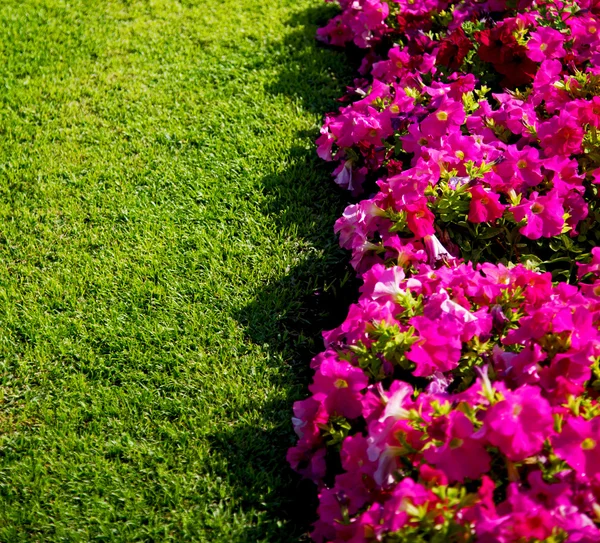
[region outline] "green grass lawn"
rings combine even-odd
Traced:
[[[313,32],[333,13],[318,0],[2,0],[0,7],[0,542],[49,541],[165,541],[258,542],[297,541],[308,528],[309,496],[287,468],[284,452],[294,441],[290,422],[292,402],[306,395],[309,356],[321,347],[316,334],[331,316],[328,307],[344,288],[330,281],[344,264],[331,225],[344,207],[312,145],[323,113],[333,108],[352,72],[343,54],[316,46]]]

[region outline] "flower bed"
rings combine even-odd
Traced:
[[[318,483],[320,503],[313,536],[316,541],[478,541],[483,542],[600,541],[600,405],[600,261],[597,186],[600,180],[600,2],[572,2],[488,0],[481,2],[342,0],[341,11],[318,35],[329,44],[365,49],[360,73],[338,113],[328,115],[317,143],[320,157],[336,163],[335,181],[359,198],[334,225],[342,246],[352,251],[352,264],[364,282],[359,299],[340,328],[324,333],[326,350],[313,360],[312,396],[294,405],[294,425],[300,440],[287,456],[294,469]]]

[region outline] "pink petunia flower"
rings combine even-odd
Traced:
[[[548,59],[562,58],[565,54],[565,50],[563,46],[566,37],[560,32],[548,27],[539,27],[536,31],[531,34],[531,38],[527,44],[527,56],[532,60],[536,62],[542,62]]]
[[[566,419],[559,435],[553,437],[551,441],[555,454],[560,458],[566,461],[571,467],[579,472],[581,476],[591,478],[600,473],[600,418],[597,417],[589,421],[582,418],[570,416]]]
[[[466,478],[475,479],[490,470],[490,457],[485,448],[483,440],[474,438],[474,427],[464,413],[457,411],[453,411],[448,415],[443,432],[444,440],[442,446],[434,446],[426,449],[424,453],[425,460],[439,469],[445,474],[450,482],[462,481]]]
[[[540,139],[540,143],[545,152],[546,156],[558,155],[565,156],[581,152],[584,132],[576,118],[569,114],[566,110],[562,110],[559,115],[555,116],[539,125],[537,132]]]
[[[484,189],[481,185],[477,185],[470,190],[471,198],[468,220],[475,223],[488,222],[493,222],[501,217],[504,214],[505,206],[499,202],[500,196],[491,191]]]
[[[552,191],[545,196],[541,196],[536,192],[532,192],[528,199],[523,199],[521,203],[511,209],[514,215],[515,219],[519,222],[526,219],[526,223],[520,230],[521,233],[530,239],[537,239],[541,237],[551,237],[560,235],[564,226],[564,209],[556,191]]]
[[[435,231],[433,224],[435,217],[427,206],[427,201],[423,198],[416,202],[408,205],[405,207],[407,214],[407,224],[412,233],[418,238],[423,238],[429,235],[433,235]]]
[[[315,399],[322,402],[329,413],[338,415],[352,419],[358,417],[362,411],[361,397],[360,392],[368,386],[368,379],[362,369],[353,366],[345,361],[337,361],[332,356],[322,361],[309,388]]]
[[[504,399],[495,404],[487,411],[484,421],[484,426],[488,442],[496,447],[511,460],[520,461],[540,452],[545,440],[553,434],[553,418],[551,408],[548,402],[541,396],[539,388],[533,386],[525,385],[514,391],[503,391]]]

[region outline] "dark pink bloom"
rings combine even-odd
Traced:
[[[322,402],[315,400],[314,397],[310,397],[305,400],[295,402],[293,408],[294,416],[292,420],[294,426],[294,430],[300,439],[309,442],[314,442],[318,441],[320,432],[319,425],[327,423],[329,416]]]
[[[578,233],[577,230],[579,223],[587,217],[589,213],[588,205],[582,195],[575,191],[571,191],[563,198],[563,203],[565,210],[569,215],[566,222],[568,226],[572,229],[570,233],[572,237]]]
[[[396,306],[390,302],[382,304],[369,299],[360,299],[358,303],[350,306],[346,320],[338,327],[330,331],[322,332],[326,347],[330,347],[339,344],[353,344],[359,341],[367,342],[366,329],[372,321],[384,321],[389,324],[393,324],[397,322],[394,317]]]
[[[497,537],[496,541],[547,541],[554,529],[559,525],[559,521],[544,505],[534,500],[513,482],[508,488],[507,499],[498,508],[498,514],[502,516],[502,522],[493,531]]]
[[[364,33],[366,29],[373,31],[378,29],[384,22],[389,13],[389,7],[387,3],[376,0],[362,0],[360,3],[362,8],[358,13],[356,19],[353,20],[355,32],[364,38]]]
[[[393,47],[388,53],[388,60],[375,63],[371,72],[372,77],[376,80],[385,81],[392,81],[406,73],[410,73],[410,65],[411,59],[410,55],[406,49],[401,49],[398,47]]]
[[[343,469],[348,472],[357,471],[363,474],[373,475],[376,465],[368,459],[367,451],[368,443],[365,437],[360,434],[353,436],[349,436],[344,440],[340,454]]]
[[[335,46],[344,46],[345,44],[353,39],[353,34],[351,30],[344,22],[341,16],[333,17],[326,26],[317,30],[317,37],[323,41],[327,41]]]
[[[290,448],[287,452],[286,458],[291,467],[296,471],[305,477],[319,483],[326,474],[325,448],[312,449],[314,448],[300,441],[295,447]]]
[[[429,502],[433,503],[438,500],[433,493],[409,478],[405,478],[394,489],[390,498],[384,505],[383,522],[387,532],[395,532],[401,529],[410,519],[406,506],[408,504],[415,506],[425,505]]]
[[[362,185],[365,181],[367,170],[366,168],[353,168],[353,162],[350,160],[340,163],[339,167],[333,172],[336,184],[343,188],[347,189],[356,195],[360,194],[362,191]]]
[[[314,525],[314,529],[311,535],[314,541],[322,543],[322,542],[335,540],[349,530],[343,525],[341,506],[343,502],[347,507],[348,501],[344,495],[335,488],[323,488],[319,494],[319,505],[317,510],[319,517],[317,521]]]
[[[533,84],[534,93],[532,97],[532,103],[537,106],[540,103],[545,100],[547,102],[552,99],[555,99],[559,93],[553,84],[561,79],[560,75],[563,69],[561,61],[555,60],[545,60],[540,66],[536,74]]]

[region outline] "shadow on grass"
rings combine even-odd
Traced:
[[[347,202],[348,195],[337,190],[331,180],[331,166],[317,157],[313,143],[318,134],[318,126],[313,131],[298,133],[296,145],[290,149],[289,166],[283,173],[266,177],[263,182],[267,202],[264,213],[277,218],[277,227],[284,233],[293,232],[313,249],[281,280],[266,285],[236,316],[253,342],[267,347],[272,360],[282,365],[281,376],[276,384],[284,393],[282,398],[263,406],[264,422],[269,431],[254,426],[238,426],[212,437],[212,447],[227,459],[229,477],[236,479],[237,497],[244,507],[266,510],[274,530],[268,529],[270,541],[308,541],[308,529],[314,520],[317,502],[315,486],[292,473],[285,459],[286,450],[296,442],[291,423],[293,402],[306,397],[312,373],[309,367],[309,360],[323,348],[321,332],[339,325],[347,313],[348,305],[357,298],[357,283],[348,263],[348,255],[339,249],[337,237],[333,234],[333,223],[341,214]],[[316,28],[324,24],[335,11],[325,5],[304,11],[287,24],[294,29],[283,43],[273,44],[287,55],[277,80],[266,91],[275,95],[283,94],[299,101],[303,109],[322,117],[324,113],[337,109],[336,99],[341,96],[355,73],[352,61],[342,52],[324,48],[315,41]],[[265,527],[249,528],[243,536],[244,542],[265,541]],[[273,486],[267,488],[258,473],[262,471]]]

